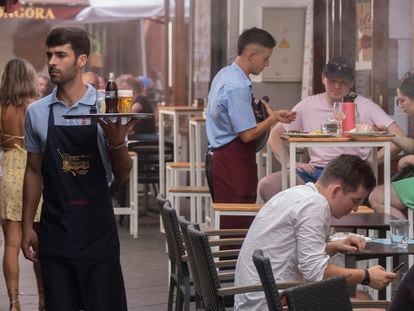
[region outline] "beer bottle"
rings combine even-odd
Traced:
[[[107,83],[105,91],[105,97],[106,113],[117,113],[118,111],[118,107],[117,109],[118,104],[117,87],[115,80],[115,75],[112,71],[109,75],[108,83]]]

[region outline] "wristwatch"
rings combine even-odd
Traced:
[[[369,285],[370,283],[370,276],[367,268],[366,270],[365,268],[364,273],[365,271],[365,276],[361,283],[363,285]]]

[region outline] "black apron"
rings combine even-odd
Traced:
[[[49,112],[47,141],[43,155],[42,170],[44,184],[43,195],[43,206],[39,234],[39,255],[45,291],[45,302],[47,310],[60,310],[76,311],[81,305],[86,311],[95,310],[127,310],[124,284],[119,259],[119,241],[112,203],[104,168],[97,143],[98,129],[96,122],[81,126],[54,126],[53,104]]]

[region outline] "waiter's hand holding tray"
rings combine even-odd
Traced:
[[[154,114],[148,113],[98,113],[92,114],[94,113],[90,114],[77,114],[63,115],[63,118],[68,119],[83,119],[88,118],[92,119],[111,118],[119,118],[140,119],[145,119],[152,118]]]

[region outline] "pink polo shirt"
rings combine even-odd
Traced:
[[[296,120],[289,124],[283,124],[286,131],[292,130],[311,131],[319,130],[322,123],[326,123],[329,118],[333,117],[333,108],[326,99],[326,93],[322,93],[316,95],[307,97],[296,105],[292,110],[297,112]],[[360,122],[372,125],[379,125],[390,126],[394,121],[382,108],[369,99],[362,96],[358,95],[355,100],[359,116]],[[310,159],[310,163],[320,166],[325,166],[332,159],[341,154],[352,154],[360,156],[363,159],[368,159],[372,148],[354,148],[324,147],[322,148],[308,148]]]

